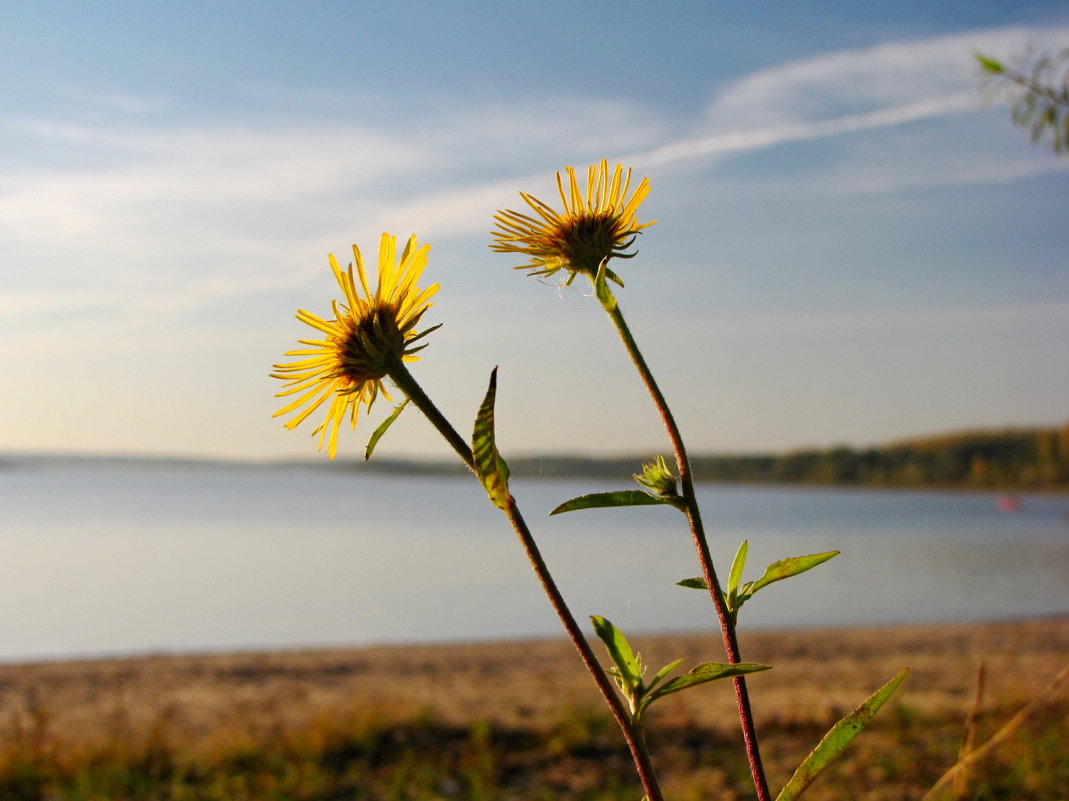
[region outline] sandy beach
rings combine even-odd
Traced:
[[[49,735],[73,746],[107,736],[118,720],[131,737],[165,725],[170,738],[195,747],[240,731],[248,734],[309,727],[329,718],[406,720],[418,715],[461,726],[483,719],[505,727],[539,728],[551,725],[572,710],[599,709],[600,699],[570,645],[563,639],[199,655],[151,655],[131,658],[0,664],[0,738],[34,723],[48,726]],[[912,671],[895,702],[927,719],[952,719],[963,716],[973,697],[978,666],[987,668],[986,709],[1008,713],[1039,693],[1069,660],[1069,616],[1003,622],[851,628],[745,634],[742,639],[743,658],[775,667],[749,679],[759,725],[783,728],[832,723],[905,666]],[[729,682],[720,682],[663,699],[656,708],[653,724],[733,731],[737,725]],[[652,670],[681,657],[684,669],[701,661],[722,661],[718,638],[707,633],[634,636],[632,640]]]

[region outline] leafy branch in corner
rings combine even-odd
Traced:
[[[1069,47],[1054,55],[1045,54],[1033,59],[1022,60],[1019,66],[1012,67],[993,57],[980,53],[974,55],[987,82],[989,91],[995,94],[1004,94],[1010,106],[1014,125],[1029,132],[1033,143],[1040,143],[1049,135],[1053,151],[1057,154],[1069,153]]]

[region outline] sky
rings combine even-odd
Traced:
[[[694,452],[758,452],[840,444],[859,446],[948,430],[1063,424],[1069,417],[1069,158],[1057,157],[1013,127],[1005,102],[982,92],[972,52],[1010,59],[1069,46],[1069,3],[1057,2],[665,2],[342,2],[14,2],[0,9],[0,263],[0,452],[157,455],[261,460],[317,457],[311,419],[295,432],[283,429],[271,366],[310,331],[292,316],[299,307],[326,316],[337,293],[326,255],[348,260],[354,242],[373,255],[382,231],[432,244],[425,280],[442,284],[425,322],[441,325],[411,371],[460,431],[469,432],[492,367],[499,366],[497,436],[503,454],[665,452],[660,424],[588,285],[533,279],[488,247],[495,211],[522,207],[519,190],[553,201],[556,171],[609,159],[651,179],[636,259],[614,264],[627,286],[616,294]],[[448,457],[449,450],[418,412],[408,411],[378,447],[388,456]],[[368,436],[390,405],[381,401],[356,432],[343,431],[338,458],[360,459]]]

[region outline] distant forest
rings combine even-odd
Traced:
[[[1069,422],[1060,428],[1019,429],[996,431],[971,431],[910,439],[881,446],[858,449],[847,447],[796,451],[774,456],[730,457],[702,456],[692,459],[692,466],[697,480],[802,484],[854,485],[884,487],[953,487],[1021,489],[1069,489],[1069,427]]]
[[[1069,422],[1061,427],[959,432],[904,440],[881,446],[856,448],[842,446],[823,449],[809,449],[769,455],[710,455],[690,454],[695,481],[881,487],[980,488],[1014,490],[1069,489]],[[529,477],[577,477],[621,479],[639,471],[655,454],[641,456],[596,458],[557,456],[507,458],[513,475]],[[405,469],[399,464],[381,466],[387,469]]]

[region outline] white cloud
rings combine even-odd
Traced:
[[[892,42],[861,49],[834,52],[756,72],[735,81],[718,92],[701,121],[698,134],[629,155],[627,162],[649,168],[725,157],[790,143],[892,128],[923,121],[978,112],[982,105],[973,53],[980,51],[1009,59],[1031,48],[1056,49],[1069,35],[1069,26],[1050,29],[1004,28],[917,41]],[[940,168],[927,163],[921,173],[889,155],[848,164],[849,177],[839,176],[836,191],[883,192],[898,188],[1006,181],[1063,168],[1061,163],[1026,158],[1010,163],[992,164],[984,145],[974,147],[972,163],[961,163],[970,152],[955,141],[949,150],[937,131],[929,140],[927,150],[953,156]]]
[[[637,154],[632,157],[633,163],[653,166],[694,159],[750,151],[790,142],[827,137],[888,127],[935,117],[955,114],[976,108],[978,103],[975,93],[959,93],[949,96],[927,99],[883,109],[818,121],[793,123],[708,136],[672,143],[643,154]]]
[[[110,302],[112,296],[103,292],[61,292],[51,291],[47,292],[0,292],[0,306],[6,319],[22,315],[65,313],[75,310],[103,306]]]
[[[1046,326],[1069,331],[1069,302],[1048,302],[1043,303],[1010,303],[999,305],[905,309],[798,313],[701,316],[679,319],[676,324],[692,329],[694,338],[714,336],[719,340],[740,340],[769,339],[782,341],[786,337],[829,335],[846,338],[862,334],[884,335],[889,331],[933,334],[943,336],[950,332],[1006,330],[1026,326]]]
[[[847,165],[828,170],[819,182],[808,184],[811,190],[818,184],[827,191],[848,194],[884,194],[898,191],[982,184],[1004,184],[1042,175],[1069,170],[1069,162],[1051,159],[1048,153],[1028,149],[1022,140],[1019,156],[1007,157],[985,156],[984,148],[975,148],[966,159],[955,158],[954,154],[929,153],[924,158],[912,159],[887,157],[883,161],[869,165],[864,172],[852,169]]]
[[[711,160],[794,142],[838,138],[814,168],[796,167],[787,178],[746,169],[732,180],[761,183],[773,191],[802,186],[824,192],[885,192],[908,186],[1001,181],[1065,166],[1053,159],[1005,158],[1005,139],[978,141],[959,134],[977,119],[978,95],[969,55],[976,46],[1011,57],[1037,32],[1013,29],[834,53],[765,70],[723,87],[705,114],[692,121],[626,102],[572,98],[531,101],[522,97],[490,107],[422,109],[375,124],[354,114],[319,125],[298,114],[259,127],[189,122],[166,128],[158,114],[149,126],[121,115],[88,125],[64,117],[0,120],[4,149],[0,171],[0,309],[16,382],[6,389],[37,427],[52,417],[39,407],[56,366],[70,365],[64,379],[84,396],[104,396],[98,407],[81,400],[65,431],[75,438],[79,421],[104,411],[120,444],[130,404],[158,404],[153,413],[169,431],[193,431],[187,399],[264,392],[240,371],[262,377],[267,364],[289,345],[293,308],[328,296],[289,291],[307,283],[332,290],[325,254],[357,241],[371,254],[382,229],[438,243],[453,236],[448,259],[484,247],[492,212],[504,206],[519,207],[518,189],[554,199],[553,170],[603,156],[654,169],[657,194],[669,195],[705,182]],[[911,333],[903,362],[930,359],[930,345],[970,330],[1064,332],[1065,304],[823,315],[792,314],[710,319],[709,310],[694,311],[718,276],[695,268],[688,273],[670,324],[662,346],[667,354],[719,359],[724,350],[679,348],[677,343],[711,340],[742,354],[763,349],[761,365],[791,344],[872,342],[896,330]],[[549,403],[573,380],[540,334],[548,329],[587,345],[594,341],[582,324],[553,318],[521,319],[509,338],[462,328],[476,318],[492,331],[502,318],[524,318],[525,300],[497,301],[489,280],[444,330],[470,340],[461,366],[426,366],[465,408],[480,399],[481,374],[470,392],[454,375],[519,351],[518,377],[534,363],[547,379],[529,394],[532,403]],[[818,364],[819,348],[795,348],[793,366],[833,382],[845,375],[838,363]],[[683,212],[676,230],[700,230],[710,202]],[[268,412],[243,416],[253,443]],[[858,346],[858,377],[874,366]],[[850,234],[829,218],[825,238]],[[760,221],[740,236],[765,236]],[[625,418],[613,395],[612,424]],[[513,423],[526,442],[536,441],[521,423]],[[126,103],[129,114],[159,110]],[[801,377],[827,395],[824,381]],[[552,441],[573,442],[570,432]]]
[[[781,65],[746,76],[717,93],[706,112],[704,127],[719,130],[732,130],[784,125],[888,107],[904,107],[967,93],[976,96],[977,68],[971,54],[980,51],[1011,58],[1030,47],[1061,47],[1069,34],[1069,25],[1046,29],[1017,27],[975,31],[929,39],[889,42],[870,47],[834,52]]]
[[[136,93],[118,90],[96,91],[87,91],[85,87],[73,82],[64,82],[55,86],[67,105],[86,106],[97,111],[116,112],[127,115],[140,116],[165,112],[173,108],[171,99],[163,95]]]
[[[0,234],[7,260],[25,267],[19,288],[39,293],[63,286],[65,276],[78,276],[79,285],[122,285],[127,306],[183,308],[251,291],[272,292],[322,278],[322,255],[354,241],[373,241],[383,229],[430,239],[485,233],[493,210],[518,202],[517,189],[553,194],[551,161],[592,153],[619,154],[640,169],[726,156],[787,143],[877,130],[973,112],[979,105],[970,54],[975,49],[1011,54],[1043,39],[1039,31],[1014,28],[838,52],[782,65],[744,77],[719,91],[695,135],[673,141],[667,132],[685,124],[628,103],[596,100],[518,101],[508,106],[423,112],[424,125],[400,132],[358,123],[313,127],[304,122],[267,129],[201,126],[139,128],[76,124],[60,119],[7,119],[5,133],[15,144],[32,143],[34,156],[17,163],[18,148],[8,152],[6,174],[0,173]],[[824,186],[835,191],[880,192],[908,185],[1004,180],[1062,166],[1045,161],[954,163],[909,172],[891,160],[870,159],[827,171]],[[1051,38],[1069,35],[1069,26],[1045,32]],[[24,295],[23,315],[37,308]]]
[[[84,235],[124,220],[128,222],[180,205],[201,211],[237,203],[291,202],[372,185],[385,175],[414,171],[424,164],[428,156],[387,136],[358,129],[323,131],[266,131],[198,128],[156,131],[116,131],[67,125],[50,121],[35,121],[22,129],[57,146],[56,162],[68,158],[63,146],[74,143],[85,163],[77,168],[29,166],[9,172],[0,185],[0,220],[5,236],[32,240],[48,236]]]
[[[503,163],[515,170],[538,166],[537,161],[548,160],[554,163],[564,154],[568,158],[586,157],[587,153],[618,152],[648,146],[667,137],[671,126],[663,117],[633,103],[589,97],[582,98],[559,97],[550,99],[530,100],[518,97],[508,103],[467,108],[461,116],[450,111],[428,121],[425,129],[413,131],[413,136],[427,148],[450,160],[460,159],[464,162],[497,166]]]

